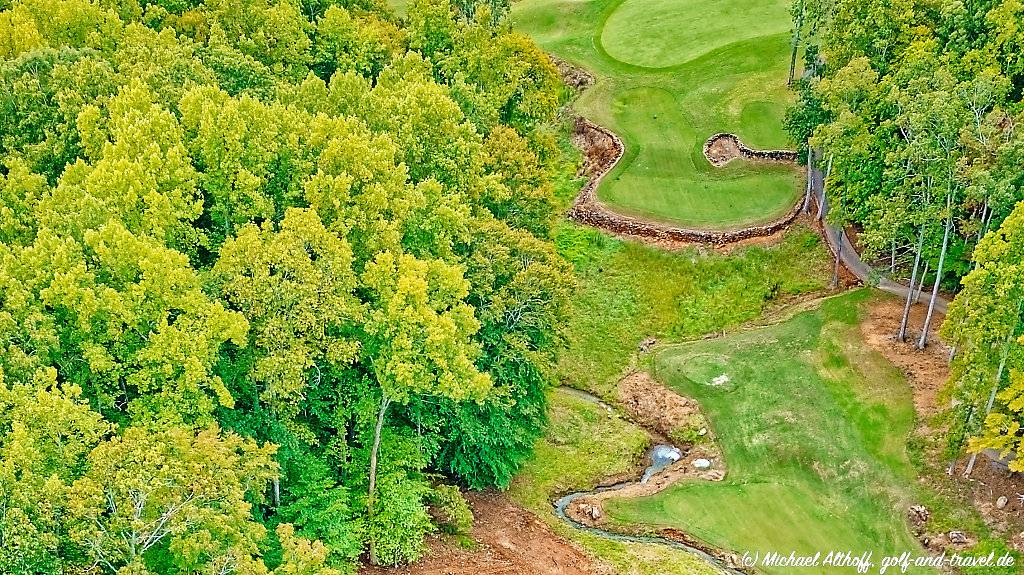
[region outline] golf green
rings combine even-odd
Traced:
[[[549,51],[593,72],[599,81],[574,104],[581,114],[616,132],[627,146],[624,158],[599,188],[598,197],[620,212],[674,224],[707,229],[731,229],[772,220],[786,213],[800,194],[799,171],[791,166],[762,164],[737,160],[721,168],[712,167],[703,156],[702,143],[715,132],[736,132],[750,147],[777,148],[789,146],[781,121],[791,96],[785,85],[789,54],[787,2],[780,0],[729,3],[717,0],[520,0],[512,8],[516,26]]]

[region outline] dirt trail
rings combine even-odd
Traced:
[[[924,321],[926,307],[920,304],[912,306],[909,324],[911,328],[906,342],[898,342],[896,337],[903,311],[903,304],[897,300],[887,299],[873,304],[869,307],[867,316],[860,326],[865,342],[903,372],[912,388],[915,411],[924,420],[941,410],[937,398],[949,375],[948,357],[949,349],[937,335],[942,322],[940,318],[931,325],[929,339],[932,343],[923,350],[917,350],[914,342]]]

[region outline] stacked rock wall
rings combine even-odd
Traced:
[[[577,118],[574,140],[582,146],[592,175],[577,196],[567,215],[573,221],[605,230],[614,234],[644,239],[678,242],[723,245],[751,238],[771,235],[787,227],[800,213],[803,202],[797,202],[791,210],[780,219],[767,224],[729,231],[716,231],[682,228],[651,222],[614,212],[597,199],[596,190],[603,177],[613,169],[624,153],[624,146],[620,138],[610,131],[583,118]],[[742,146],[752,154],[764,154],[765,158],[777,161],[795,161],[797,153],[790,151],[757,151]],[[585,146],[597,143],[599,148],[604,148],[609,141],[614,148],[614,153],[600,152],[593,155]],[[715,137],[736,136],[717,133]]]

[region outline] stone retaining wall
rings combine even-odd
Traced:
[[[576,130],[595,131],[612,140],[617,151],[614,160],[598,169],[580,191],[566,216],[571,220],[602,229],[615,234],[643,239],[723,245],[751,238],[771,235],[785,228],[794,221],[802,209],[802,200],[797,202],[787,214],[772,223],[730,231],[715,231],[681,228],[651,222],[614,212],[596,198],[596,190],[602,179],[618,162],[624,153],[624,144],[614,133],[583,118],[578,118],[576,124]],[[742,146],[751,153],[765,154],[766,158],[778,161],[794,161],[797,153],[788,151],[756,151]],[[711,138],[725,136],[736,136],[717,134]]]
[[[795,162],[798,157],[797,152],[789,150],[757,150],[747,147],[735,134],[729,133],[717,133],[708,138],[704,145],[703,149],[705,157],[715,165],[722,165],[728,162],[716,162],[709,154],[710,148],[721,140],[727,140],[739,151],[739,156],[747,159],[754,160],[780,162]]]

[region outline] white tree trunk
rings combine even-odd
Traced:
[[[935,307],[935,303],[943,274],[944,262],[948,247],[948,241],[952,226],[952,194],[948,192],[947,199],[947,214],[940,256],[936,271],[936,276],[924,324],[920,338],[917,345],[918,349],[924,349],[927,344],[928,334]]]
[[[987,401],[983,419],[983,423],[991,412],[1003,375],[1011,346],[1014,338],[1014,330],[1011,330],[1004,342],[999,364],[997,369],[996,376]],[[968,477],[973,470],[978,453],[972,453],[963,474],[964,477]],[[1024,306],[1024,301],[1018,302],[1017,315],[1019,317]]]
[[[372,519],[374,515],[377,463],[382,429],[387,409],[391,401],[383,392],[382,396],[377,419],[370,459],[369,482],[367,504],[367,514],[368,518]],[[369,540],[369,552],[371,564],[377,565],[378,563],[374,538],[371,536]]]
[[[901,322],[897,336],[897,339],[902,342],[906,340],[909,318],[919,268],[924,238],[924,224],[919,228],[919,235],[915,253],[915,257],[906,300]]]

